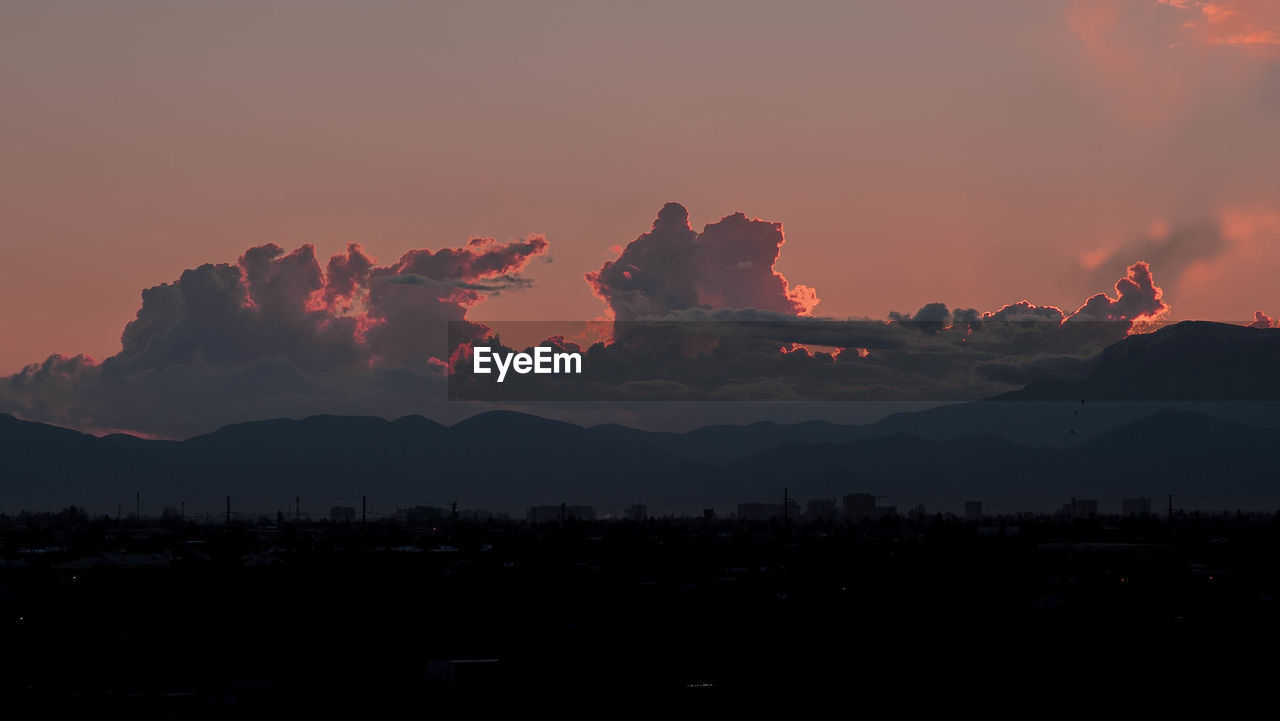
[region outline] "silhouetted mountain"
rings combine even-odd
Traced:
[[[1027,447],[988,435],[933,442],[903,434],[839,444],[786,444],[722,468],[723,496],[779,495],[785,485],[794,497],[835,497],[851,492],[876,493],[900,504],[939,504],[954,509],[967,498],[988,501],[988,508],[1012,510],[1036,506],[1047,511],[1075,496],[1110,500],[1114,509],[1121,496],[1144,496],[1160,499],[1171,492],[1192,506],[1273,507],[1280,504],[1280,455],[1273,451],[1280,439],[1280,430],[1247,426],[1196,413],[1165,410],[1071,448]]]
[[[53,508],[72,504],[107,510],[120,503],[130,506],[136,491],[150,504],[220,507],[226,494],[233,496],[233,505],[257,509],[283,508],[295,495],[312,502],[313,512],[326,512],[331,503],[359,504],[362,494],[374,498],[384,511],[396,506],[445,505],[460,499],[465,506],[514,509],[541,503],[575,502],[620,503],[682,495],[690,484],[707,476],[708,469],[651,446],[594,439],[582,427],[513,412],[495,412],[478,415],[449,428],[416,416],[392,421],[375,418],[330,416],[242,423],[181,442],[95,437],[55,427],[0,416],[0,509]]]
[[[1204,321],[1186,321],[1164,327],[1152,333],[1132,335],[1105,348],[1100,354],[1093,370],[1086,378],[1067,381],[1033,383],[1023,390],[1007,394],[1001,399],[1018,400],[1052,400],[1189,402],[1280,401],[1280,375],[1273,372],[1280,362],[1280,330],[1252,328]]]
[[[1280,497],[1280,454],[1273,453],[1280,431],[1242,425],[1196,413],[1163,411],[1070,448],[1028,447],[989,434],[938,441],[899,433],[839,443],[788,441],[723,466],[694,462],[632,435],[629,440],[602,439],[582,427],[510,412],[485,414],[448,428],[421,419],[317,418],[240,424],[183,442],[153,441],[115,436],[99,438],[7,417],[0,418],[0,492],[4,509],[53,508],[74,504],[108,512],[117,504],[130,507],[134,492],[141,492],[146,509],[186,502],[190,510],[220,508],[226,494],[236,507],[264,510],[285,506],[296,494],[318,514],[334,503],[357,505],[362,494],[373,499],[375,509],[388,511],[397,506],[450,504],[515,511],[528,505],[563,501],[615,507],[639,501],[656,509],[695,511],[706,506],[730,507],[740,501],[773,500],[785,486],[797,498],[836,497],[853,492],[872,492],[902,506],[918,503],[953,508],[966,499],[985,499],[991,508],[1051,507],[1073,496],[1102,498],[1173,493],[1211,503],[1213,498],[1234,497],[1227,505],[1264,505]],[[708,456],[717,454],[715,441],[728,427],[691,432],[682,444],[710,437]],[[606,429],[604,435],[625,436],[619,429]]]
[[[1201,413],[1249,425],[1269,427],[1280,423],[1280,375],[1273,370],[1280,365],[1280,330],[1257,329],[1213,322],[1189,321],[1167,326],[1151,333],[1132,335],[1102,350],[1086,377],[1064,381],[1032,383],[1025,388],[984,401],[950,405],[914,413],[891,415],[866,429],[867,436],[902,432],[939,441],[974,434],[993,434],[1028,445],[1071,446],[1167,409]]]
[[[1275,428],[1280,390],[1274,369],[1280,359],[1280,333],[1208,323],[1183,323],[1124,340],[1104,350],[1087,379],[1035,386],[988,401],[951,405],[858,426],[825,423],[718,425],[683,433],[653,433],[613,425],[589,428],[508,411],[485,412],[448,428],[418,415],[399,419],[329,416],[235,424],[182,442],[145,440],[116,434],[102,438],[0,415],[0,509],[50,509],[72,504],[103,510],[130,504],[138,491],[150,512],[187,500],[188,507],[221,508],[229,494],[235,506],[257,510],[281,508],[297,495],[316,513],[335,503],[355,505],[367,494],[379,511],[409,505],[449,505],[514,510],[533,504],[568,502],[618,506],[641,501],[659,509],[687,510],[775,496],[785,485],[798,497],[835,496],[857,491],[879,492],[896,502],[956,503],[976,496],[998,504],[1059,503],[1069,496],[1183,493],[1207,498],[1230,492],[1247,498],[1280,497]]]
[[[840,442],[883,434],[875,431],[873,426],[843,425],[820,421],[792,424],[779,424],[771,422],[760,422],[747,425],[721,425],[709,426],[682,433],[644,431],[614,424],[597,426],[587,430],[596,439],[654,446],[684,458],[699,462],[720,465],[744,458],[754,453],[791,442],[811,443]]]

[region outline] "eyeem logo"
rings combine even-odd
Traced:
[[[582,374],[582,358],[578,352],[554,352],[552,348],[541,346],[534,347],[532,355],[528,353],[495,353],[489,346],[477,346],[472,348],[473,372],[478,375],[492,373],[491,361],[498,373],[497,382],[502,384],[508,371],[513,370],[517,373],[523,375],[531,372],[535,374]]]

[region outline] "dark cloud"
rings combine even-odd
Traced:
[[[1006,305],[994,312],[982,314],[982,320],[997,322],[1024,322],[1047,321],[1059,323],[1064,320],[1065,315],[1059,308],[1052,306],[1038,306],[1026,300],[1022,300],[1015,303]]]
[[[953,314],[946,304],[939,302],[933,302],[926,304],[913,314],[902,313],[890,311],[889,318],[897,323],[910,325],[926,333],[937,333],[953,323]]]
[[[1015,390],[1030,381],[1075,379],[1094,354],[1128,334],[1129,323],[1079,323],[1068,327],[1050,323],[987,322],[980,332],[935,331],[921,334],[918,322],[812,319],[758,311],[687,309],[672,317],[651,321],[615,321],[613,342],[595,342],[584,349],[583,376],[511,376],[500,387],[487,377],[469,376],[469,358],[457,358],[450,381],[450,397],[457,400],[578,402],[583,401],[817,401],[936,402],[980,399]],[[528,337],[535,324],[494,323],[495,337]],[[571,338],[585,336],[581,329],[566,329]],[[532,349],[501,346],[498,353]]]
[[[803,285],[792,286],[774,267],[785,239],[781,224],[755,219],[736,213],[704,227],[702,233],[695,233],[689,223],[687,210],[676,202],[664,205],[650,230],[627,245],[617,259],[584,276],[595,292],[608,304],[616,319],[625,321],[666,316],[673,312],[696,307],[764,310],[794,315],[809,315],[819,302],[815,290]]]
[[[983,361],[976,365],[978,373],[994,381],[1022,386],[1035,382],[1054,382],[1084,379],[1096,365],[1096,358],[1092,356],[1064,355],[1044,355]]]
[[[1134,239],[1120,246],[1099,261],[1087,278],[1093,284],[1109,283],[1113,269],[1134,258],[1142,258],[1153,267],[1160,269],[1163,277],[1177,279],[1189,268],[1196,263],[1211,260],[1225,252],[1229,246],[1218,223],[1209,221],[1197,221],[1180,226],[1166,232],[1154,232]]]

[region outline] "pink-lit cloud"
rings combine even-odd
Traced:
[[[1165,302],[1163,289],[1155,284],[1149,263],[1138,260],[1127,268],[1126,275],[1114,282],[1115,297],[1100,292],[1090,297],[1076,310],[1069,314],[1052,305],[1038,305],[1028,300],[1007,304],[995,311],[980,313],[976,310],[963,308],[949,309],[946,304],[939,302],[927,303],[914,313],[890,313],[890,321],[912,323],[922,330],[934,332],[957,325],[971,326],[984,322],[1049,322],[1060,324],[1075,321],[1095,321],[1111,323],[1133,323],[1160,320],[1169,312],[1170,306]]]
[[[800,316],[810,315],[819,302],[815,289],[802,285],[792,285],[774,268],[785,240],[781,223],[748,218],[739,212],[707,225],[700,234],[692,229],[685,206],[670,202],[662,208],[651,230],[627,245],[615,260],[605,262],[601,269],[586,274],[585,278],[596,294],[607,303],[616,320],[632,320],[658,317],[689,308],[713,308],[754,309]]]
[[[1071,39],[1063,46],[1051,40],[1038,41],[1036,51],[1053,56],[1085,97],[1116,119],[1138,126],[1175,125],[1258,84],[1272,64],[1280,59],[1280,4],[1247,0],[1224,0],[1214,3],[1197,0],[1069,0],[1061,21]]]
[[[1072,314],[1067,317],[1065,321],[1080,320],[1105,321],[1150,321],[1159,319],[1169,311],[1169,306],[1163,299],[1163,290],[1155,284],[1149,265],[1145,262],[1139,261],[1128,267],[1126,276],[1115,282],[1116,297],[1110,297],[1103,293],[1098,293],[1090,298]]]
[[[1263,329],[1280,327],[1280,322],[1276,321],[1271,318],[1261,310],[1255,311],[1254,322],[1250,324],[1250,327]]]
[[[1156,0],[1156,4],[1179,11],[1180,26],[1194,42],[1211,45],[1233,46],[1273,53],[1280,46],[1280,5],[1270,0],[1221,0],[1217,2],[1204,2],[1200,0]]]

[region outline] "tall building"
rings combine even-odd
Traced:
[[[1128,516],[1135,516],[1150,515],[1152,508],[1152,499],[1144,497],[1131,497],[1122,500],[1122,514]]]
[[[589,521],[595,520],[595,514],[593,506],[578,505],[573,506],[565,506],[566,519]]]
[[[788,508],[782,503],[739,503],[738,508],[738,520],[754,521],[781,520],[788,514]],[[790,518],[795,519],[799,514],[799,505],[797,501],[792,500],[788,503]]]
[[[449,513],[447,509],[428,506],[416,506],[408,508],[398,509],[397,513],[403,522],[410,525],[429,525],[442,523]]]
[[[861,493],[856,493],[843,496],[843,512],[845,520],[854,521],[861,521],[865,519],[872,518],[877,515],[876,506],[876,498],[873,494]]]
[[[829,499],[817,499],[809,500],[806,505],[805,518],[809,520],[824,521],[835,519],[837,516],[837,500],[833,498]]]
[[[563,504],[557,505],[531,506],[527,513],[527,520],[531,523],[561,522],[569,520],[595,520],[594,507],[577,505],[572,506]]]
[[[535,524],[553,522],[560,522],[562,519],[562,510],[560,505],[544,505],[542,506],[533,506],[528,509],[527,516],[528,521]]]
[[[970,520],[981,520],[983,517],[983,501],[965,501],[964,506],[965,519]]]
[[[648,520],[647,507],[641,504],[636,504],[629,507],[626,511],[625,516],[627,520],[642,523]]]
[[[1063,506],[1059,513],[1062,517],[1073,519],[1094,517],[1098,515],[1098,502],[1094,499],[1081,499],[1073,498],[1071,501]]]

